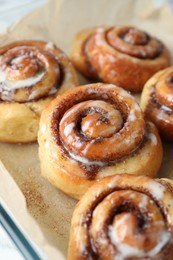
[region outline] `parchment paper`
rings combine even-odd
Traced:
[[[44,179],[40,176],[40,168],[38,156],[38,147],[37,143],[22,145],[6,144],[0,143],[0,158],[6,169],[0,163],[0,194],[3,199],[17,220],[28,235],[41,249],[48,259],[65,259],[67,253],[67,249],[71,216],[76,202],[52,186]],[[7,34],[1,36],[0,41],[0,45],[16,40],[33,39],[39,39],[54,42],[68,54],[70,49],[71,43],[74,36],[77,32],[83,28],[100,25],[134,25],[145,30],[161,39],[168,47],[173,55],[173,14],[170,8],[165,4],[158,8],[154,8],[154,1],[148,0],[134,1],[136,0],[93,0],[82,1],[80,0],[58,0],[50,0],[44,7],[30,14],[9,30]],[[164,142],[164,158],[158,177],[168,177],[173,179],[173,145]],[[81,77],[81,85],[84,81]]]

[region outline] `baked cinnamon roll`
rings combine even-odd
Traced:
[[[145,176],[136,176],[124,174],[125,175],[117,175],[106,178],[93,185],[86,193],[78,203],[74,211],[72,219],[68,255],[68,260],[100,259],[104,260],[111,259],[119,260],[120,259],[127,260],[148,259],[153,260],[157,259],[168,260],[173,260],[173,181],[165,179],[155,179]]]
[[[74,69],[65,54],[52,43],[37,41],[22,41],[20,42],[15,42],[7,45],[0,48],[0,118],[1,122],[0,127],[0,141],[5,142],[27,142],[36,141],[40,115],[42,110],[54,97],[72,87],[76,86],[78,82]]]
[[[71,51],[71,59],[77,70],[86,77],[91,80],[115,84],[127,90],[138,92],[141,91],[146,81],[154,74],[158,71],[167,67],[170,65],[170,56],[169,52],[162,42],[145,32],[131,26],[123,26],[111,27],[105,26],[103,27],[87,29],[80,31],[74,40]]]
[[[141,106],[147,118],[155,123],[161,135],[164,139],[168,141],[173,142],[173,67],[170,67],[157,73],[148,81],[147,82],[142,93],[141,100]]]
[[[75,198],[80,198],[83,193],[97,180],[117,173],[128,173],[137,175],[146,174],[151,176],[155,176],[160,166],[162,159],[162,147],[156,127],[150,122],[145,123],[141,110],[135,99],[123,89],[110,84],[97,83],[73,88],[54,100],[42,113],[38,137],[39,147],[39,152],[42,174],[54,185],[66,193]]]

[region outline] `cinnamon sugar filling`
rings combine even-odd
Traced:
[[[132,156],[137,155],[151,137],[149,133],[150,126],[143,124],[143,119],[141,118],[144,129],[140,130],[138,129],[140,133],[138,141],[136,139],[136,134],[131,136],[130,131],[129,124],[136,124],[139,119],[138,113],[141,113],[137,106],[130,111],[129,105],[125,104],[122,97],[120,98],[118,93],[114,94],[111,92],[106,93],[103,88],[99,88],[96,93],[95,89],[88,88],[86,92],[82,90],[72,96],[69,96],[59,103],[53,113],[51,124],[51,130],[56,142],[64,156],[78,162],[81,168],[84,169],[86,176],[90,179],[94,179],[97,172],[101,167],[103,167],[116,164]],[[111,153],[110,143],[114,150],[116,147],[116,138],[114,142],[114,137],[118,138],[124,131],[129,133],[129,138],[124,139],[122,144],[123,148],[123,154],[121,151],[117,151]],[[96,152],[98,145],[106,144],[108,140],[109,145],[102,147],[102,154]],[[101,107],[97,106],[101,103],[103,107],[109,106],[110,110],[109,112]],[[128,147],[128,141],[131,146],[131,148],[124,148],[124,144]],[[134,146],[130,143],[134,137]],[[114,122],[110,122],[109,113],[112,121]],[[119,98],[121,103],[117,103]],[[104,130],[107,126],[108,130]],[[127,96],[131,98],[129,94]]]
[[[45,49],[37,48],[37,47],[21,45],[22,46],[16,46],[6,50],[1,54],[0,59],[0,71],[1,69],[0,84],[1,91],[0,96],[0,100],[4,102],[14,102],[25,103],[39,100],[55,94],[63,82],[64,78],[64,69],[58,57],[54,56],[51,52],[47,51],[45,44]]]

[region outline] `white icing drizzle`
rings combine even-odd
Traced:
[[[139,204],[139,207],[143,209],[144,208],[148,205],[147,204],[152,200],[148,200],[150,199],[145,195],[143,193],[142,198],[142,199]]]
[[[115,187],[115,183],[113,182],[111,182],[107,184],[108,188],[110,188],[110,189]]]
[[[149,139],[150,139],[152,144],[155,145],[157,145],[157,140],[156,136],[152,133],[149,134]]]
[[[81,242],[81,233],[79,228],[77,226],[74,230],[75,236],[75,238],[79,246],[79,250],[81,253],[85,251],[86,247],[85,249],[85,244]],[[84,239],[86,238],[85,236]]]
[[[162,234],[162,238],[161,236],[159,243],[151,250],[150,249],[149,256],[152,257],[154,256],[164,247],[171,237],[171,234],[168,232],[166,231]]]
[[[127,91],[123,89],[120,89],[119,87],[120,94],[124,97],[129,98],[134,101],[135,101],[135,104],[138,105],[136,102],[137,102],[135,98],[136,97],[134,97]]]
[[[167,99],[169,102],[173,102],[173,95],[171,94],[170,93],[167,97]]]
[[[16,63],[20,63],[19,64],[27,57],[29,57],[26,55],[22,55],[14,58],[13,57],[12,64]],[[28,56],[32,58],[34,58],[30,56],[30,55]],[[29,61],[32,63],[32,60]]]
[[[104,88],[109,89],[121,89],[115,85],[111,84],[106,84],[105,83]]]
[[[108,99],[109,98],[107,94],[103,94],[102,97],[104,99]]]
[[[46,48],[50,49],[54,49],[55,47],[55,46],[52,42],[48,42],[45,47]]]
[[[82,126],[82,128],[83,132],[87,131],[90,126],[90,122],[91,123],[89,120],[85,122]],[[101,123],[98,121],[97,120],[96,125],[99,125]]]
[[[134,131],[134,132],[125,139],[124,138],[124,143],[129,145],[133,144],[133,142],[138,135],[138,131]]]
[[[9,92],[5,90],[4,92],[3,90],[3,94],[6,95],[6,101],[11,101],[13,97],[11,92],[10,94]]]
[[[57,92],[57,88],[55,87],[54,87],[49,91],[48,95],[52,95],[56,93]]]
[[[165,187],[161,184],[155,181],[153,181],[151,182],[146,184],[146,188],[150,190],[151,190],[151,192],[156,200],[161,200],[163,197],[165,191]]]
[[[60,124],[64,122],[62,121],[65,121],[69,116],[70,118],[71,114],[76,113],[74,112],[78,111],[79,107],[80,107],[80,103],[78,104],[77,105],[72,107],[73,108],[68,109],[70,110],[66,112],[63,116],[61,120]]]
[[[162,105],[161,108],[162,109],[166,111],[171,112],[173,111],[172,109],[164,105]]]
[[[109,237],[110,237],[113,244],[115,245],[119,252],[118,256],[115,258],[119,260],[124,260],[128,257],[134,257],[132,256],[139,257],[153,257],[160,252],[160,251],[166,244],[169,240],[171,236],[170,232],[164,231],[162,234],[159,241],[156,246],[152,249],[150,251],[146,252],[144,250],[140,250],[140,249],[136,247],[132,247],[128,245],[121,242],[118,237],[116,233],[116,230],[111,226],[108,227],[108,231]]]
[[[83,157],[69,153],[70,156],[74,159],[78,161],[87,165],[96,165],[103,166],[105,163],[101,161],[91,161]],[[125,141],[126,143],[130,143],[132,142],[133,144],[133,139],[138,135],[137,131],[134,131],[134,132],[131,137],[130,135],[128,139],[127,137]],[[83,154],[87,154],[86,153],[92,145],[94,141],[94,140],[87,144],[84,150],[83,149]],[[109,151],[109,147],[105,147],[104,150],[106,152],[108,152]],[[81,147],[81,143],[79,141],[79,147]],[[69,137],[69,142],[70,142],[70,137],[71,137],[69,134],[68,139]],[[78,142],[75,142],[75,146],[77,143]],[[71,140],[72,143],[74,141],[72,140]],[[112,162],[114,162],[113,160]]]
[[[0,73],[0,81],[3,85],[3,89],[8,91],[17,89],[22,88],[24,88],[35,84],[39,82],[43,77],[45,73],[46,72],[42,72],[38,74],[34,77],[31,77],[23,80],[11,81],[7,79],[6,80],[6,76],[1,70]]]
[[[135,110],[131,109],[133,110],[130,110],[130,112],[128,116],[128,120],[131,121],[131,122],[136,120]]]
[[[140,106],[136,103],[134,105],[135,110],[140,111],[141,111],[141,110]]]
[[[73,155],[75,154],[69,152],[69,154],[71,157],[72,158],[75,160],[76,160],[84,164],[89,165],[93,165],[104,166],[105,163],[100,161],[90,161],[87,159],[83,157],[77,155]]]
[[[69,136],[73,129],[75,125],[75,123],[73,122],[71,123],[65,126],[67,127],[64,128],[64,132],[65,136]]]
[[[102,46],[105,42],[103,39],[103,35],[101,33],[102,33],[101,29],[99,32],[98,30],[96,31],[100,33],[97,34],[96,34],[95,38],[97,46]]]
[[[165,111],[163,110],[159,110],[157,116],[156,116],[159,120],[163,118],[164,118],[165,114]]]
[[[80,149],[82,145],[81,141],[79,137],[76,137],[76,141],[78,141],[74,144],[77,146],[75,146],[77,150],[79,148]],[[69,138],[69,137],[68,136],[68,138]]]

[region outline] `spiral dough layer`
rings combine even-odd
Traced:
[[[173,67],[170,67],[157,73],[147,82],[142,93],[141,100],[141,106],[146,116],[149,120],[153,121],[159,130],[160,133],[163,138],[168,141],[173,142]]]
[[[68,260],[87,259],[98,259],[107,260],[111,259],[134,260],[156,259],[169,260],[173,260],[173,181],[166,179],[152,179],[146,176],[134,176],[126,174],[122,175],[117,175],[105,178],[90,188],[77,205],[72,218],[68,256]]]
[[[77,80],[76,75],[72,66],[65,54],[52,43],[37,41],[24,41],[20,42],[15,42],[0,48],[0,116],[1,120],[0,133],[0,141],[11,142],[24,142],[35,141],[37,137],[38,125],[39,120],[42,109],[58,94],[61,94],[69,88],[77,85]]]
[[[80,72],[86,77],[92,80],[100,80],[106,83],[112,83],[131,91],[141,91],[146,81],[156,72],[169,66],[170,64],[170,55],[164,44],[147,33],[131,26],[127,26],[107,27],[103,27],[87,29],[79,32],[74,40],[71,51],[71,60],[79,72]]]
[[[125,172],[138,175],[145,174],[146,169],[147,174],[153,176],[158,172],[162,158],[162,146],[156,129],[152,123],[145,123],[142,113],[135,99],[124,90],[114,85],[99,84],[92,84],[79,87],[66,92],[62,96],[57,98],[43,111],[40,124],[39,137],[39,151],[42,170],[42,174],[54,185],[75,198],[79,198],[92,183],[96,180],[112,174]],[[155,155],[156,150],[158,156],[156,161]]]

